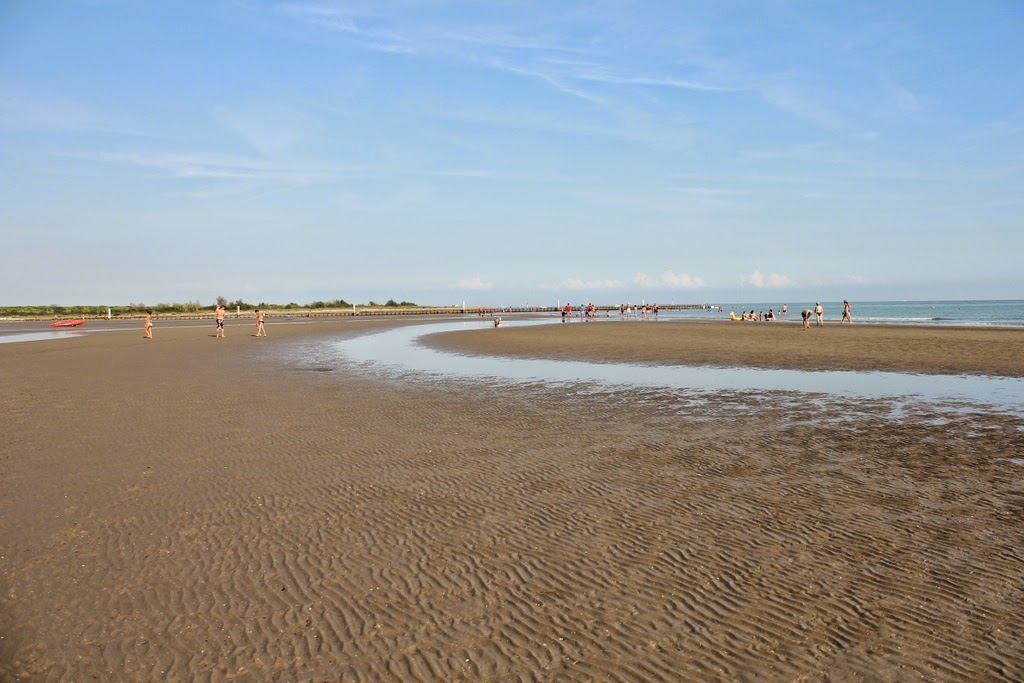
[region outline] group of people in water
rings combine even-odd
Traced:
[[[640,317],[647,320],[649,317],[658,318],[659,308],[658,304],[636,306],[629,304],[620,304],[619,310],[621,319]],[[593,304],[582,304],[575,310],[571,304],[567,303],[561,309],[561,322],[567,322],[574,316],[574,311],[578,310],[579,317],[584,321],[597,317],[597,307]],[[604,317],[610,318],[612,314],[610,310],[606,310]]]
[[[772,322],[778,319],[772,308],[767,313],[763,312],[756,312],[753,308],[750,312],[743,311],[740,316],[736,316],[734,311],[729,313],[732,320],[751,321],[761,321]],[[780,311],[780,315],[785,315],[785,314]]]
[[[743,311],[740,317],[736,315],[735,311],[730,311],[730,319],[734,321],[762,321],[773,322],[779,319],[771,307],[767,313],[762,312],[756,312],[753,308],[749,312]],[[787,316],[788,310],[788,305],[783,303],[779,313],[779,317],[783,317]]]

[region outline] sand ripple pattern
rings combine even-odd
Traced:
[[[212,392],[183,378],[151,402],[131,391],[90,408],[87,394],[62,398],[46,389],[3,398],[3,422],[17,448],[2,455],[14,478],[3,484],[5,521],[35,494],[49,497],[32,529],[3,525],[0,673],[5,681],[208,681],[1020,681],[1024,673],[1024,469],[1005,460],[1024,454],[1023,426],[1007,416],[921,411],[894,422],[880,405],[822,405],[790,397],[578,392],[568,388],[421,385],[291,367],[272,380],[253,375]],[[82,435],[55,454],[51,440],[34,432],[25,411],[43,412],[59,429]],[[76,461],[80,477],[48,485],[32,478],[41,467],[58,477]]]

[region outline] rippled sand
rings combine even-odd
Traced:
[[[381,323],[348,322],[268,327],[270,339],[252,339],[250,329],[229,326],[226,340],[211,339],[206,330],[157,328],[154,342],[142,341],[141,330],[0,347],[0,637],[0,679],[56,681],[519,680],[568,681],[1022,680],[1024,672],[1024,468],[1007,460],[1024,457],[1024,424],[1017,418],[920,406],[894,421],[884,405],[863,401],[812,401],[801,395],[619,391],[389,380],[279,351],[323,333],[358,334]],[[628,349],[645,348],[644,326],[635,326]]]

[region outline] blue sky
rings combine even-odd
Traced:
[[[569,302],[722,302],[833,299],[1024,298],[1024,4],[1017,2],[315,2],[84,0],[80,2],[4,1],[0,15],[0,304],[211,302],[219,295],[252,302],[408,300],[426,304],[512,305]]]

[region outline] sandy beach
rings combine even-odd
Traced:
[[[381,377],[312,354],[320,339],[358,335],[416,320],[345,320],[267,326],[269,339],[255,339],[252,323],[230,321],[222,341],[207,327],[160,327],[147,342],[140,328],[0,347],[0,680],[21,681],[1020,681],[1024,675],[1024,417],[919,404],[894,417],[883,402],[750,392],[588,391],[536,384],[503,386]],[[1024,331],[775,325],[736,323],[578,323],[440,334],[428,341],[463,353],[748,367],[884,369],[1024,377]]]
[[[788,323],[737,322],[652,322],[582,321],[575,319],[572,323],[506,328],[500,336],[481,330],[432,336],[431,346],[469,353],[577,360],[699,365],[816,370],[875,370],[943,374],[979,374],[1024,377],[1024,330],[1005,328],[966,328],[882,325],[841,325],[833,323],[805,330]]]

